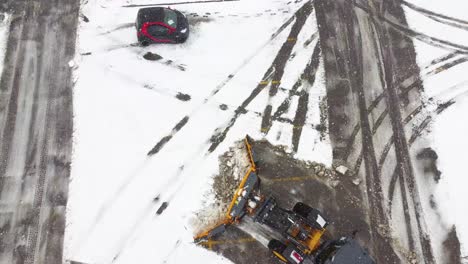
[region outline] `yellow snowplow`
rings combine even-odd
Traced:
[[[254,156],[250,142],[249,136],[245,136],[244,143],[246,147],[250,166],[234,194],[234,196],[228,208],[228,212],[226,213],[225,218],[214,226],[200,233],[194,237],[195,242],[198,243],[205,241],[220,233],[224,232],[227,227],[232,224],[239,221],[244,215],[246,203],[246,199],[242,199],[247,195],[247,192],[252,192],[258,185],[258,178],[255,173],[257,169],[256,164],[254,160]]]
[[[272,239],[267,246],[277,258],[286,263],[299,264],[314,264],[318,263],[341,264],[347,263],[366,264],[374,264],[372,260],[353,238],[343,237],[337,240],[323,241],[323,235],[329,222],[318,210],[300,202],[296,203],[292,210],[287,210],[278,206],[274,197],[266,197],[260,194],[257,160],[251,144],[250,139],[247,135],[244,141],[250,165],[234,194],[224,219],[214,226],[194,237],[195,242],[201,244],[210,244],[210,239],[224,232],[229,226],[240,222],[243,217],[250,217],[255,222],[268,227],[280,236],[282,240]]]

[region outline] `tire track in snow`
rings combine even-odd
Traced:
[[[451,17],[438,13],[419,7],[409,2],[400,0],[399,3],[413,10],[418,12],[427,17],[435,21],[451,26],[459,28],[464,30],[468,30],[468,21],[463,20],[452,17]]]
[[[309,96],[309,91],[313,86],[315,82],[316,74],[319,66],[320,60],[320,41],[317,41],[316,46],[314,49],[312,56],[303,73],[298,81],[302,83],[302,79],[306,81],[306,86],[303,90],[301,95],[300,95],[296,112],[293,122],[293,128],[292,141],[293,151],[296,152],[298,151],[299,143],[304,125],[305,125],[308,110]],[[290,96],[283,101],[284,103],[285,101],[288,109],[289,107]]]
[[[425,80],[430,77],[434,75],[448,70],[451,68],[468,61],[468,56],[464,56],[453,61],[449,61],[460,53],[454,52],[431,61],[428,65],[424,66],[424,69],[428,69],[430,67],[435,66],[443,61],[445,63],[432,70],[424,73],[422,76],[417,76],[413,75],[408,77],[396,85],[400,87],[400,97],[402,98],[406,97],[409,92],[420,84]],[[344,153],[344,160],[347,160],[349,156],[356,137],[360,129],[360,125],[356,124],[346,146],[347,146]],[[369,114],[374,110],[384,97],[384,93],[380,93],[369,106],[368,109]],[[373,131],[376,131],[380,126],[380,125],[386,117],[389,111],[386,108],[379,116],[376,121]],[[411,83],[406,85],[402,85],[407,82],[411,80]]]
[[[358,3],[354,0],[353,2],[355,6],[367,13],[370,17],[379,19],[380,21],[384,22],[391,27],[409,37],[415,38],[430,45],[448,50],[457,51],[461,53],[468,54],[468,46],[458,44],[445,40],[435,37],[430,36],[420,32],[414,30],[400,24],[399,23],[379,14],[376,15],[371,12],[368,7],[363,6],[362,4]]]
[[[291,28],[291,29],[286,41],[284,42],[277,55],[271,67],[273,72],[271,84],[269,92],[268,101],[267,105],[265,107],[262,121],[261,126],[261,131],[266,134],[269,130],[271,126],[272,98],[276,96],[280,84],[283,76],[285,67],[294,47],[295,47],[297,42],[297,38],[309,16],[312,13],[313,9],[311,2],[304,5],[296,12],[295,17],[295,21]],[[264,78],[263,81],[267,81]]]
[[[412,203],[413,211],[415,215],[417,227],[417,232],[419,236],[419,241],[422,251],[422,255],[424,262],[429,264],[435,262],[432,248],[430,238],[427,233],[426,223],[424,218],[414,170],[409,150],[409,147],[405,132],[401,110],[401,100],[398,86],[394,81],[395,66],[392,60],[394,56],[391,49],[384,51],[385,45],[390,43],[391,37],[387,27],[383,27],[382,23],[377,23],[371,12],[366,12],[371,16],[375,29],[373,38],[376,40],[381,64],[379,68],[383,76],[383,87],[389,116],[394,139],[394,146],[396,162],[399,164],[397,172],[405,180],[401,182],[402,186],[401,192],[405,192],[405,184],[408,189]],[[413,233],[411,227],[410,218],[405,218],[408,237],[412,236]],[[385,22],[384,17],[385,11],[383,9],[381,17],[380,22]],[[380,170],[378,170],[377,174],[380,179]],[[408,201],[404,201],[404,204],[408,205]],[[408,239],[409,242],[414,240]],[[410,245],[411,249],[414,245]]]
[[[280,61],[283,55],[281,52],[286,52],[289,50],[284,50],[280,49],[277,54],[272,64],[266,72],[261,80],[262,80],[246,99],[242,103],[236,110],[234,114],[228,123],[222,127],[218,127],[215,131],[211,138],[211,144],[208,151],[211,153],[223,142],[227,135],[227,134],[234,125],[239,117],[244,112],[246,108],[258,95],[271,81],[272,86],[274,83],[279,81],[272,78],[275,76],[276,71],[275,66],[275,62]],[[267,115],[270,114],[271,116],[271,107],[266,108]],[[299,9],[298,12],[302,10],[307,10],[306,7],[309,3],[307,3],[302,7],[306,9]],[[264,127],[265,118],[262,121],[262,127]],[[268,132],[267,130],[262,128],[262,131]],[[288,38],[285,43],[289,41]],[[264,114],[265,117],[265,111]]]
[[[392,135],[389,141],[385,146],[379,160],[379,167],[382,167],[382,165],[385,161],[388,153],[394,140]],[[409,123],[419,112],[423,110],[425,105],[421,104],[406,117],[403,121],[405,125]],[[380,115],[377,119],[373,128],[373,133],[376,133],[381,124],[388,114],[388,109],[385,109]],[[414,82],[406,87],[403,87],[401,96],[403,96],[414,88],[417,87],[418,83],[422,81],[429,76],[423,76],[423,78]],[[444,71],[449,69],[454,66],[464,62],[468,61],[468,57],[464,57],[457,60],[457,63],[453,63],[451,62],[444,65],[450,65],[450,67],[443,67]],[[362,152],[354,165],[354,170],[358,171],[361,165],[362,159],[361,160]],[[442,72],[438,70],[434,70],[429,73],[434,74]],[[358,124],[355,126],[355,130],[359,131],[360,127]],[[429,101],[434,100],[434,98],[430,98]]]
[[[225,79],[219,84],[215,88],[203,101],[201,104],[196,107],[193,111],[177,123],[180,123],[188,116],[189,118],[195,114],[210,100],[223,88],[232,80],[235,75],[239,72],[253,59],[268,45],[283,31],[287,28],[287,26],[291,24],[294,20],[295,14],[286,21],[273,33],[268,41],[261,46],[253,53],[248,57],[235,69],[233,73],[229,74],[227,78]],[[163,139],[159,140],[155,146],[163,144],[163,146],[158,149],[158,151],[151,152],[150,156],[155,155],[163,149],[164,145],[165,145],[189,122],[185,122],[183,126],[180,127],[176,133],[171,133],[167,136],[163,137]],[[169,136],[171,138],[164,143],[161,143],[164,139]],[[155,147],[151,148],[154,149]],[[263,85],[264,84],[258,84]]]
[[[468,91],[463,91],[465,92],[460,93],[441,103],[438,103],[437,107],[434,111],[427,113],[427,115],[421,123],[413,130],[409,140],[410,148],[416,140],[433,120],[435,116],[439,115],[446,110],[451,106],[455,104],[457,98],[462,96],[468,93]],[[389,206],[391,206],[393,199],[395,184],[399,177],[394,173],[391,179],[389,187]],[[412,113],[404,120],[405,124],[409,123],[414,117],[420,113],[424,106],[422,105],[416,109],[419,110]],[[468,81],[464,81],[450,88],[450,90],[467,85]],[[393,143],[393,136],[387,144],[385,150],[386,152],[390,148]],[[437,98],[435,96],[428,99],[428,101],[433,101]],[[381,156],[386,156],[385,152]],[[393,169],[396,171],[397,168]]]

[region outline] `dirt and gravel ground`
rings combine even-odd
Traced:
[[[76,30],[79,4],[78,0],[35,0],[31,1],[7,1],[0,5],[0,11],[5,10],[12,15],[10,30],[5,57],[4,70],[1,76],[0,89],[0,253],[0,263],[62,263],[62,251],[71,157],[71,139],[73,130],[71,69],[67,63],[74,57]]]

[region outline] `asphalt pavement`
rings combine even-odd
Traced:
[[[41,263],[47,264],[62,263],[63,253],[63,240],[72,148],[73,118],[71,69],[69,63],[74,56],[79,4],[78,0],[35,0],[30,1],[10,1],[2,5],[12,16],[3,72],[1,76],[0,91],[0,264]]]

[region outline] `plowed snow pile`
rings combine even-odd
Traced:
[[[196,213],[196,217],[193,221],[194,229],[197,232],[203,231],[223,220],[228,210],[231,201],[238,186],[250,167],[247,150],[243,141],[239,141],[219,158],[219,174],[213,177],[213,187],[208,194],[207,192],[203,208],[200,212]]]

